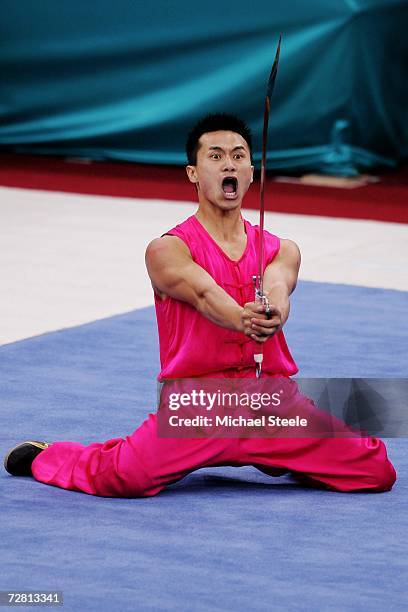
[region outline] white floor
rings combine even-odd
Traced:
[[[193,213],[197,207],[192,203],[103,197],[8,188],[0,188],[0,284],[2,292],[0,303],[0,345],[54,330],[73,326],[153,304],[153,296],[144,263],[144,250],[149,241]],[[265,227],[277,235],[294,239],[301,248],[303,260],[301,272],[301,279],[328,282],[352,284],[408,291],[407,257],[408,253],[408,228],[400,224],[309,216],[267,213]],[[243,215],[255,224],[259,221],[256,211],[245,210]]]

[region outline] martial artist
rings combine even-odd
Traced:
[[[159,335],[161,367],[159,380],[179,378],[255,378],[254,345],[262,345],[263,353],[262,376],[290,378],[298,370],[288,348],[282,329],[289,315],[290,296],[296,285],[300,261],[299,249],[293,241],[285,240],[265,231],[265,251],[264,290],[271,306],[270,315],[254,300],[253,275],[257,273],[257,249],[259,228],[246,221],[240,212],[243,199],[253,180],[251,132],[241,120],[231,115],[219,114],[205,117],[192,130],[187,141],[187,177],[196,187],[199,205],[196,213],[149,244],[146,253],[147,269],[153,286]],[[5,469],[13,475],[30,475],[43,483],[100,496],[142,497],[155,495],[168,485],[200,467],[225,465],[252,465],[271,475],[278,475],[289,471],[307,483],[338,491],[385,491],[391,489],[396,477],[382,441],[371,437],[295,438],[166,438],[157,436],[157,414],[151,414],[132,435],[86,446],[75,442],[25,442],[12,449],[5,458]]]

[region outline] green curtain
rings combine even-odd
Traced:
[[[280,171],[314,170],[349,175],[376,165],[392,165],[407,158],[408,92],[406,69],[408,54],[408,4],[406,0],[283,0],[192,3],[176,1],[98,0],[0,0],[0,150],[134,161],[144,163],[185,164],[184,141],[189,128],[204,113],[219,111],[234,112],[247,120],[255,135],[255,158],[259,162],[265,88],[280,32],[283,36],[281,59],[271,110],[268,160],[270,167]]]

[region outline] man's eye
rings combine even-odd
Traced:
[[[210,156],[214,159],[220,159],[220,154],[216,153],[214,153]]]
[[[236,159],[240,159],[244,157],[243,155],[244,154],[238,153],[233,157]]]

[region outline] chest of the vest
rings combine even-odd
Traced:
[[[192,254],[195,262],[208,272],[215,282],[241,304],[254,299],[254,289],[252,277],[257,273],[257,262],[255,252],[251,249],[247,249],[242,258],[237,261],[232,261],[228,257],[223,255],[216,247],[212,248],[204,248],[197,246]]]

